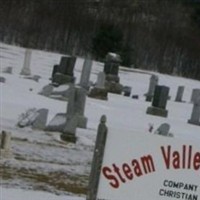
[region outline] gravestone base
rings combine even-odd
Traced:
[[[119,76],[110,74],[107,74],[106,77],[106,81],[111,82],[119,83],[120,81],[120,80]]]
[[[46,127],[45,129],[46,131],[59,132],[63,132],[64,128],[65,128],[66,118],[66,113],[59,113],[55,115],[55,116],[49,123]]]
[[[80,128],[86,129],[87,127],[87,123],[88,119],[84,116],[78,116],[78,125],[76,125]]]
[[[121,94],[123,90],[123,86],[119,83],[114,82],[110,82],[106,81],[105,83],[105,87],[108,92],[111,93],[117,94]]]
[[[13,155],[10,150],[2,149],[0,149],[0,159],[2,159],[6,158],[6,159],[14,157],[13,156]]]
[[[162,117],[167,117],[168,115],[168,111],[167,110],[155,107],[148,107],[146,113],[149,114]]]
[[[191,124],[200,126],[200,121],[196,121],[188,120],[188,123]]]
[[[55,83],[59,84],[60,85],[70,83],[74,83],[75,81],[75,77],[67,75],[62,74],[60,73],[56,73],[53,77],[52,82]]]
[[[45,129],[46,131],[59,132],[63,132],[63,131],[65,128],[67,118],[66,113],[58,113],[50,122],[46,127]],[[88,119],[84,116],[78,116],[78,122],[77,127],[86,129],[87,127],[87,123]]]
[[[89,92],[88,97],[95,98],[95,99],[108,100],[108,91],[104,88],[97,88],[93,87],[95,88],[91,89],[90,94]]]
[[[64,141],[74,143],[76,143],[77,139],[78,138],[74,135],[76,134],[66,133],[62,133],[60,136],[60,138]]]
[[[145,95],[146,96],[146,100],[147,102],[151,102],[153,98],[153,96],[151,95],[147,95],[149,94]]]

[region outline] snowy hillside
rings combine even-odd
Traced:
[[[120,131],[124,134],[128,131],[132,131],[140,133],[148,133],[149,124],[152,124],[155,130],[163,123],[169,123],[171,127],[170,132],[177,138],[183,138],[187,140],[200,140],[200,127],[186,123],[190,118],[193,106],[190,101],[192,89],[196,88],[200,88],[200,81],[153,73],[159,76],[159,84],[169,86],[171,99],[167,102],[168,117],[164,118],[146,114],[146,108],[152,104],[145,101],[144,95],[148,89],[150,76],[153,72],[121,68],[119,74],[121,84],[132,87],[132,95],[139,95],[139,99],[134,99],[120,95],[108,94],[108,102],[87,97],[85,115],[88,119],[87,129],[82,129],[78,128],[76,132],[78,139],[76,144],[69,144],[60,140],[60,133],[56,132],[37,131],[30,128],[20,128],[16,126],[20,115],[30,108],[46,108],[49,110],[48,123],[57,113],[66,112],[67,102],[53,99],[42,96],[38,94],[45,85],[49,84],[53,66],[59,62],[62,55],[48,52],[33,50],[31,64],[31,74],[41,76],[38,82],[33,80],[27,79],[20,75],[24,60],[25,49],[0,43],[0,76],[6,79],[5,83],[0,83],[0,110],[0,131],[4,130],[12,133],[12,149],[13,155],[12,159],[0,159],[1,190],[0,188],[2,200],[8,200],[12,199],[8,188],[13,188],[10,191],[18,196],[20,193],[19,199],[24,199],[23,195],[30,195],[37,199],[37,192],[27,192],[30,191],[45,191],[63,196],[45,197],[45,193],[39,193],[45,199],[66,199],[68,195],[77,196],[81,196],[80,199],[84,199],[87,189],[88,180],[96,135],[100,117],[104,114],[107,116],[107,126]],[[103,63],[93,62],[92,73],[90,77],[91,81],[96,82],[98,72],[103,71]],[[177,88],[181,85],[185,86],[183,99],[186,103],[179,103],[174,101],[176,96]],[[76,83],[79,83],[83,62],[83,58],[78,58],[75,68]],[[4,73],[6,67],[13,67],[13,74]],[[18,192],[22,189],[28,191]],[[74,200],[71,196],[70,200]]]

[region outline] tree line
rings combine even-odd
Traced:
[[[83,56],[91,55],[94,59],[103,60],[108,51],[119,53],[125,66],[157,71],[163,73],[173,74],[181,76],[189,77],[200,80],[200,0],[37,0],[33,1],[21,0],[0,0],[0,41],[25,47],[49,50],[69,54]]]

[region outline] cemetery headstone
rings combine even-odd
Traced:
[[[158,76],[154,75],[152,75],[150,79],[149,87],[148,91],[146,95],[146,101],[152,101],[152,99],[154,95],[155,88],[158,83]]]
[[[18,127],[22,128],[27,126],[31,126],[37,117],[38,115],[37,109],[35,108],[31,108],[29,109],[20,115],[19,120],[17,124]]]
[[[107,74],[105,75],[110,74],[118,76],[119,68],[119,66],[121,62],[121,58],[118,54],[109,52],[106,56],[106,60],[104,66],[104,73]]]
[[[104,66],[104,73],[106,74],[106,78],[105,87],[107,91],[113,93],[117,94],[121,94],[123,90],[123,86],[120,83],[120,79],[118,73],[119,75],[119,66],[121,62],[121,58],[118,54],[109,52],[106,56],[106,58]]]
[[[67,113],[66,111],[67,117],[70,117],[76,115],[78,119],[77,126],[80,128],[86,128],[87,124],[87,119],[84,115],[86,99],[86,90],[80,87],[76,87],[72,86],[70,88],[70,93],[67,108]]]
[[[184,91],[184,86],[179,86],[177,92],[177,94],[175,100],[177,102],[182,102],[182,99]]]
[[[76,130],[78,123],[78,117],[76,114],[74,115],[73,116],[68,118],[67,116],[67,120],[63,131],[62,130],[61,139],[66,141],[69,142],[75,143],[77,139],[76,136]]]
[[[89,86],[89,82],[92,66],[92,60],[90,59],[85,59],[83,66],[83,67],[80,80],[80,86],[86,89],[87,90],[89,90],[90,84]]]
[[[26,49],[25,54],[23,67],[20,74],[23,75],[28,76],[26,75],[31,75],[31,71],[30,67],[31,63],[31,58],[32,50],[30,49]]]
[[[139,95],[132,95],[132,99],[139,99]]]
[[[0,158],[7,158],[11,157],[12,153],[11,155],[11,134],[10,132],[2,131],[1,135],[1,139],[0,154]]]
[[[51,77],[52,81],[54,76],[58,71],[59,65],[54,65],[53,68]]]
[[[126,96],[130,97],[132,88],[129,86],[124,86],[123,88],[124,96]]]
[[[52,119],[48,125],[47,124],[46,130],[50,131],[54,131],[63,132],[62,137],[67,136],[65,135],[68,131],[69,135],[71,130],[73,136],[74,134],[75,128],[74,126],[81,128],[86,128],[87,126],[87,119],[84,115],[86,99],[86,90],[80,87],[76,87],[72,84],[70,88],[69,89],[69,97],[68,102],[67,109],[66,113],[59,113]]]
[[[196,89],[198,88],[194,89],[193,89],[191,97],[191,103],[195,103],[198,99],[200,96],[200,89]]]
[[[70,83],[74,83],[75,81],[74,73],[74,69],[76,61],[76,57],[74,56],[69,56],[71,57],[62,56],[61,59],[60,64],[58,66],[54,66],[54,68],[52,74],[53,75],[52,80],[53,83],[57,83],[58,85]]]
[[[107,100],[108,98],[108,92],[105,88],[105,73],[103,72],[99,72],[98,76],[97,77],[97,81],[95,87],[91,89],[88,95],[89,97],[103,100]]]
[[[99,72],[98,77],[97,75],[97,79],[96,88],[105,88],[105,73],[103,72]]]
[[[195,125],[199,125],[200,127],[200,95],[199,98],[195,100],[193,107],[193,108],[190,120],[188,120],[188,123]]]
[[[12,74],[13,68],[14,67],[6,67],[3,71],[3,73]]]
[[[169,91],[169,87],[163,86],[156,86],[153,99],[152,106],[147,108],[147,112],[146,113],[148,114],[155,115],[163,117],[167,117],[168,113],[168,110],[167,112],[166,108],[168,97]]]
[[[48,115],[48,109],[43,109],[45,108],[37,110],[38,115],[34,121],[32,125],[33,130],[34,129],[43,130],[45,129]]]
[[[0,83],[5,83],[6,81],[7,80],[3,77],[0,77]]]
[[[166,123],[164,123],[159,126],[159,127],[154,133],[159,135],[168,136],[169,135],[170,125]]]

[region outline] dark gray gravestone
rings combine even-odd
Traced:
[[[177,94],[175,100],[177,102],[182,102],[182,99],[184,91],[184,86],[179,86],[177,92]]]
[[[108,131],[106,124],[106,117],[107,116],[103,115],[100,120],[100,123],[98,127],[97,136],[95,144],[91,169],[89,180],[88,190],[86,200],[95,200],[97,196],[97,192],[99,183],[99,181],[101,170],[103,159],[106,142]]]
[[[155,88],[158,83],[158,76],[154,75],[152,75],[150,79],[149,87],[148,91],[146,95],[146,101],[152,101],[152,99],[154,95]]]
[[[0,159],[5,158],[10,158],[12,157],[11,146],[11,134],[10,132],[2,131],[1,136],[0,152]]]
[[[37,110],[38,115],[32,125],[33,130],[34,129],[43,130],[45,129],[48,115],[48,109],[41,109]]]
[[[123,88],[124,96],[126,96],[130,97],[132,88],[129,86],[124,86]]]
[[[68,117],[76,115],[78,119],[77,127],[78,126],[80,128],[86,128],[87,126],[87,119],[84,115],[86,99],[86,95],[87,91],[84,89],[80,87],[76,87],[76,88],[72,85],[70,88],[69,94],[69,98],[67,108],[67,117]]]
[[[147,114],[155,115],[163,117],[167,117],[168,113],[168,110],[167,112],[166,108],[168,97],[169,91],[169,87],[163,86],[156,86],[153,99],[152,106],[147,108]]]
[[[194,103],[192,112],[190,120],[188,120],[188,123],[196,125],[199,125],[200,127],[200,97],[194,101],[196,102]]]
[[[86,89],[87,90],[88,90],[90,86],[89,87],[90,72],[91,74],[92,64],[92,60],[90,59],[85,59],[83,66],[83,67],[80,80],[80,86]]]
[[[3,69],[3,73],[5,73],[12,74],[13,70],[13,67],[7,67]]]
[[[170,125],[166,123],[162,123],[164,124],[161,124],[157,130],[156,129],[155,134],[166,136],[168,136],[169,135]]]
[[[191,97],[191,103],[195,103],[198,99],[200,96],[200,89],[196,89],[198,88],[194,89],[193,89]]]
[[[60,64],[58,68],[58,72],[62,74],[72,76],[73,78],[73,72],[76,61],[76,57],[74,56],[70,56],[72,57],[61,57],[61,59]]]
[[[59,65],[54,65],[53,68],[51,77],[52,81],[54,76],[58,71]]]
[[[1,83],[5,83],[6,81],[7,80],[3,77],[0,77],[0,81]]]
[[[119,68],[120,62],[121,64],[121,59],[119,55],[114,53],[108,53],[106,57],[106,59],[104,67],[104,72],[106,75],[109,74],[118,76]]]

